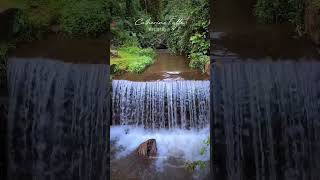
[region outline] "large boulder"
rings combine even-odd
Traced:
[[[157,149],[156,140],[154,139],[150,139],[144,142],[145,143],[140,144],[136,151],[136,154],[141,157],[148,158],[154,157],[157,156]]]

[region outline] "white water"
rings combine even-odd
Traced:
[[[165,81],[143,82],[136,82],[120,80],[114,80],[112,84],[113,94],[112,92],[113,112],[113,125],[130,125],[143,126],[150,129],[167,128],[171,129],[179,128],[184,129],[195,128],[200,129],[206,127],[209,123],[210,83],[209,81]]]
[[[142,127],[130,126],[112,126],[110,136],[111,141],[116,140],[116,147],[124,147],[125,149],[117,154],[117,158],[121,158],[126,156],[134,152],[139,145],[149,139],[156,139],[158,151],[158,155],[156,160],[156,164],[160,171],[164,165],[170,165],[168,164],[164,164],[169,157],[181,158],[186,161],[197,161],[195,160],[210,161],[210,152],[209,147],[205,145],[204,141],[208,140],[209,134],[209,127],[199,130],[186,130],[175,128],[177,129],[169,129],[149,130]],[[203,155],[199,154],[202,147],[208,147]]]
[[[11,58],[9,62],[8,75],[9,81],[10,105],[8,113],[8,158],[8,178],[13,179],[52,179],[104,180],[108,178],[107,166],[108,162],[107,143],[106,138],[108,133],[109,115],[108,93],[109,67],[101,64],[71,64],[53,60],[38,58],[23,59],[19,58]]]

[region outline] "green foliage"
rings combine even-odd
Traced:
[[[58,21],[59,14],[59,10],[62,6],[63,0],[37,0],[39,1],[26,0],[21,8],[20,8],[18,13],[16,14],[14,26],[14,30],[18,37],[18,40],[32,40],[40,38],[43,34],[48,31],[50,25]]]
[[[145,49],[137,47],[131,47],[125,46],[127,47],[123,47],[118,50],[119,57],[113,58],[111,58],[111,65],[114,66],[114,73],[121,71],[126,71],[136,73],[140,73],[144,71],[146,67],[147,67],[153,63],[155,58],[156,54],[154,50],[150,48]]]
[[[78,36],[97,36],[106,31],[109,25],[108,20],[106,15],[107,13],[106,4],[100,0],[96,1],[84,0],[79,1],[75,1],[64,6],[61,12],[61,28],[67,33],[71,35]]]
[[[1,0],[0,3],[0,7],[4,9],[9,8],[20,8],[24,7],[25,3],[24,0]]]
[[[264,23],[275,23],[290,22],[296,26],[297,28],[301,29],[303,25],[304,9],[304,0],[257,0],[257,3],[255,9],[255,13],[259,20]]]
[[[198,161],[188,162],[186,165],[187,169],[192,172],[196,170],[197,167],[198,169],[198,167],[202,170],[204,170],[206,167],[206,163],[205,161],[197,160]],[[201,156],[204,156],[210,146],[210,137],[202,143],[204,143],[204,145],[200,150],[200,152],[199,152]]]
[[[161,42],[162,37],[160,32],[150,31],[151,25],[135,25],[136,20],[141,19],[145,20],[151,18],[152,20],[152,14],[147,14],[148,12],[140,5],[145,3],[141,3],[140,0],[111,0],[112,7],[110,12],[112,17],[111,27],[111,31],[114,36],[112,40],[112,45],[120,47],[129,44],[133,41],[138,42],[138,46],[145,47],[154,47]],[[148,8],[152,8],[149,5]],[[159,14],[159,8],[158,11]]]
[[[171,0],[173,1],[168,1],[166,7],[164,15],[166,21],[170,21],[170,19],[183,20],[186,24],[172,24],[168,27],[169,31],[165,34],[165,38],[167,42],[169,48],[172,52],[177,53],[186,53],[191,60],[190,63],[190,67],[199,69],[204,72],[205,67],[206,63],[211,59],[207,55],[209,47],[209,41],[207,40],[207,36],[209,21],[209,0],[201,0],[197,1],[187,0],[186,2],[182,3],[176,0]]]
[[[140,3],[146,13],[150,14],[151,17],[156,20],[160,20],[161,16],[161,13],[163,5],[163,0],[140,0]]]
[[[192,45],[191,54],[190,52],[189,58],[191,59],[190,63],[190,67],[200,69],[203,73],[205,70],[205,66],[210,60],[209,56],[207,55],[210,45],[209,41],[205,39],[205,33],[200,34],[198,33],[190,37],[190,41]]]
[[[317,9],[320,9],[320,0],[311,0],[311,6]]]
[[[112,6],[111,13],[112,17],[111,30],[114,36],[112,44],[117,47],[131,46],[148,47],[156,47],[160,44],[166,44],[173,53],[184,53],[188,55],[190,59],[190,67],[199,69],[204,71],[205,64],[210,60],[208,55],[209,43],[206,36],[208,31],[209,17],[209,0],[186,0],[182,4],[180,0],[157,0],[153,1],[147,0],[112,0]],[[166,25],[157,26],[148,24],[146,25],[135,25],[135,21],[139,19],[148,20],[153,21],[172,22]],[[136,63],[136,66],[130,67],[131,71],[142,64]],[[126,12],[130,7],[130,13]],[[172,23],[179,21],[183,23]],[[157,28],[160,29],[158,32]]]
[[[143,56],[139,57],[139,60],[132,63],[128,65],[128,71],[130,72],[139,73],[143,72],[145,68],[153,63],[153,59],[150,57],[146,56]]]
[[[187,168],[190,172],[194,172],[197,168],[198,167],[202,170],[204,170],[206,167],[206,163],[204,161],[198,160],[199,161],[195,161],[191,163],[187,164]]]
[[[198,1],[188,0],[182,4],[180,0],[173,0],[169,1],[164,12],[164,16],[166,21],[172,20],[176,21],[180,19],[185,23],[184,25],[178,24],[172,24],[168,27],[169,31],[166,33],[166,37],[167,43],[170,49],[174,52],[185,52],[189,53],[193,47],[190,43],[190,37],[198,33],[202,33],[207,31],[208,24],[209,18],[209,4],[208,0],[200,0]]]
[[[82,0],[78,1],[74,0],[25,0],[23,6],[16,15],[14,28],[19,40],[32,40],[41,38],[45,33],[49,31],[51,25],[60,25],[62,33],[74,36],[93,36],[95,37],[105,32],[109,27],[108,15],[110,15],[109,10],[109,3],[103,0]]]

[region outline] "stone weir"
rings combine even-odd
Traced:
[[[96,64],[74,64],[40,58],[10,58],[8,70],[8,85],[10,101],[9,100],[7,138],[8,150],[8,177],[13,180],[44,179],[53,179],[102,180],[108,179],[108,152],[109,116],[108,91],[109,69],[108,65]]]
[[[237,179],[274,180],[315,180],[320,178],[320,62],[298,62],[294,61],[278,62],[263,61],[263,62],[248,61],[246,62],[226,62],[214,63],[212,67],[212,79],[213,105],[211,110],[213,114],[212,133],[213,145],[212,153],[213,171],[216,179],[233,180]]]
[[[177,128],[188,129],[193,128],[197,129],[209,126],[210,122],[209,116],[210,100],[210,81],[194,81],[190,80],[174,81],[135,82],[122,80],[114,80],[112,84],[113,120],[113,124],[143,126],[150,129],[161,128]]]

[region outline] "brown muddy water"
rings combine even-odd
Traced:
[[[119,80],[142,81],[147,81],[168,80],[208,80],[209,76],[200,72],[199,70],[191,69],[189,66],[189,61],[185,55],[176,55],[172,54],[167,50],[157,50],[157,56],[155,62],[150,66],[142,73],[138,74],[134,73],[125,73],[114,77],[115,80]]]
[[[170,157],[165,163],[163,168],[160,172],[158,167],[156,165],[156,159],[147,159],[139,157],[133,154],[127,156],[120,159],[115,158],[113,149],[115,149],[114,145],[111,142],[111,158],[110,162],[111,166],[111,179],[114,180],[161,180],[165,179],[170,180],[189,180],[200,179],[204,180],[209,179],[208,174],[201,173],[195,174],[188,170],[185,164],[185,161],[179,158]],[[207,162],[206,165],[209,166],[209,162]]]
[[[213,23],[211,23],[210,31],[211,43],[211,51],[212,59],[217,61],[222,60],[229,60],[231,59],[246,60],[250,59],[259,60],[320,60],[320,47],[316,47],[308,37],[303,34],[299,35],[294,26],[288,23],[278,24],[267,24],[259,23],[254,14],[254,8],[256,1],[252,0],[241,1],[235,0],[217,0],[212,4],[213,16]]]
[[[150,137],[157,139],[158,156],[153,159],[147,159],[136,156],[134,150],[137,146],[136,143],[133,147],[134,142],[143,143],[140,139],[148,134],[150,129],[146,128],[142,132],[130,130],[133,138],[125,142],[125,136],[130,136],[130,132],[126,135],[119,135],[115,129],[124,127],[125,126],[117,126],[111,127],[111,139],[115,142],[111,142],[111,158],[110,156],[111,176],[111,180],[161,180],[165,179],[170,180],[177,180],[182,179],[186,180],[199,179],[209,179],[209,162],[206,162],[206,169],[202,170],[198,169],[193,172],[188,169],[187,164],[188,160],[183,156],[198,156],[201,151],[196,149],[202,145],[202,141],[198,136],[202,134],[204,139],[209,136],[207,134],[203,134],[199,131],[198,133],[186,130],[183,130],[178,128],[172,131],[161,129],[153,131],[150,135]],[[173,81],[196,80],[209,80],[209,76],[189,67],[189,61],[185,55],[176,55],[172,54],[167,50],[161,49],[163,50],[157,50],[157,56],[155,62],[150,66],[141,74],[129,73],[122,74],[114,77],[113,80],[123,80],[144,82],[149,83],[153,83],[150,81],[167,81],[168,83]],[[116,157],[124,151],[130,151],[130,154],[120,157]],[[179,151],[183,149],[178,156],[168,153],[174,151]],[[200,144],[194,148],[195,141]],[[189,146],[190,152],[184,148]],[[121,138],[115,141],[114,141],[114,137]],[[119,144],[122,144],[123,149],[119,148]],[[146,93],[146,99],[151,98]],[[189,143],[182,146],[184,142],[188,142]],[[189,137],[193,132],[193,136]],[[186,140],[188,137],[191,139]]]

